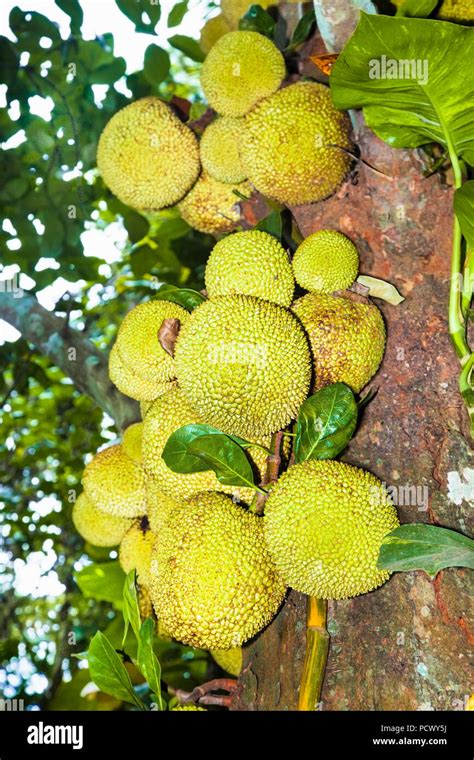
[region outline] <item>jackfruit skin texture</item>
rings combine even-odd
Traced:
[[[203,52],[207,54],[220,37],[231,31],[231,27],[223,14],[221,13],[207,21],[204,25],[201,31],[199,44]]]
[[[312,292],[330,293],[350,287],[357,277],[359,266],[359,259],[357,249],[350,239],[341,233],[333,230],[321,230],[308,236],[298,247],[294,255],[292,263],[296,282],[305,289]]]
[[[150,529],[147,517],[143,517],[134,522],[121,541],[119,551],[119,563],[123,570],[126,574],[135,569],[137,573],[137,581],[147,590],[150,583],[150,567],[153,545],[156,537]]]
[[[151,599],[149,592],[145,586],[137,582],[137,596],[141,622],[149,618],[154,618],[154,614],[153,607]]]
[[[474,22],[474,6],[471,0],[444,0],[438,13],[438,18],[449,21],[460,22]]]
[[[118,517],[104,513],[95,507],[83,492],[77,499],[73,507],[72,514],[72,519],[77,532],[87,541],[95,546],[106,547],[110,547],[118,545],[122,540],[124,536],[131,526],[133,520],[122,517]]]
[[[377,371],[383,358],[385,346],[385,328],[382,316],[377,307],[371,303],[357,303],[345,297],[322,294],[309,293],[296,301],[292,307],[293,312],[297,315],[306,331],[310,342],[313,358],[314,368],[313,390],[317,390],[331,383],[344,381],[356,394],[365,386]]]
[[[123,108],[110,119],[100,136],[97,153],[97,164],[104,181],[114,195],[125,204],[140,210],[155,210],[176,204],[196,181],[200,170],[199,147],[194,133],[178,119],[169,106],[158,98],[151,96],[141,99]]]
[[[241,161],[250,181],[260,193],[281,202],[296,205],[322,200],[335,192],[343,181],[350,167],[351,159],[344,151],[330,145],[351,149],[350,132],[350,122],[348,116],[334,107],[329,87],[313,82],[299,82],[284,88],[255,106],[245,117],[246,128],[243,133],[240,149]]]
[[[228,183],[239,183],[246,179],[246,175],[240,160],[239,145],[244,124],[243,118],[221,117],[210,123],[203,133],[200,142],[200,155],[203,168],[214,178],[221,182]]]
[[[82,479],[83,488],[88,499],[101,511],[113,516],[125,518],[132,518],[144,515],[146,510],[145,472],[140,466],[125,454],[121,445],[117,444],[101,450],[85,468]]]
[[[235,192],[236,190],[247,197],[251,196],[251,187],[247,182],[239,183],[222,183],[210,176],[207,172],[203,171],[198,181],[177,207],[183,219],[192,227],[201,232],[214,235],[223,235],[233,230],[242,218],[239,205],[241,199]]]
[[[212,250],[208,260],[205,272],[205,283],[209,298],[239,294],[258,297],[288,307],[292,302],[294,290],[294,277],[287,253],[276,238],[265,232],[257,230],[252,230],[235,233],[219,241]]]
[[[210,651],[211,654],[216,663],[226,672],[236,677],[239,675],[242,669],[242,647],[235,647],[228,650],[220,650],[214,649]]]
[[[175,377],[174,362],[172,357],[160,344],[158,334],[164,320],[169,318],[176,319],[183,325],[189,317],[189,313],[183,308],[175,303],[159,300],[153,300],[139,304],[126,314],[119,328],[115,345],[117,351],[126,368],[157,387],[157,396],[162,393],[164,384]]]
[[[183,705],[178,705],[178,706],[171,709],[171,711],[207,711],[206,709],[197,705],[193,704],[181,704]]]
[[[211,107],[222,116],[236,117],[244,115],[261,99],[267,97],[276,91],[286,75],[285,61],[281,53],[271,40],[256,32],[250,31],[233,31],[221,37],[210,50],[203,64],[201,74],[201,84],[205,95]]]
[[[265,546],[262,519],[233,503],[230,498],[220,494],[207,492],[198,495],[165,514],[153,551],[150,591],[156,615],[167,631],[177,640],[192,646],[208,649],[230,649],[241,644],[259,632],[273,617],[282,602],[286,589]]]
[[[383,538],[399,525],[397,514],[382,483],[373,475],[363,470],[338,461],[310,460],[293,466],[279,478],[266,503],[264,520],[266,544],[286,583],[297,591],[323,599],[343,599],[366,593],[382,585],[389,577],[388,571],[377,568],[378,555]]]
[[[273,303],[248,296],[237,295],[216,298],[202,303],[194,311],[178,337],[175,349],[175,359],[178,382],[193,409],[208,423],[227,433],[235,434],[251,440],[258,436],[270,434],[285,427],[296,415],[308,392],[311,372],[309,348],[306,337],[298,322],[289,311]]]
[[[119,355],[116,345],[114,345],[109,354],[108,371],[110,379],[120,392],[129,397],[141,402],[151,402],[161,395],[169,386],[169,382],[156,383],[145,379],[127,368]]]
[[[133,423],[132,425],[128,426],[124,432],[122,440],[122,447],[125,454],[138,464],[141,465],[143,461],[142,452],[143,423]]]

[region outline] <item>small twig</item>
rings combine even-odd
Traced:
[[[190,692],[180,689],[174,689],[169,686],[169,693],[178,699],[180,704],[191,704],[216,705],[226,707],[230,707],[233,695],[237,689],[238,683],[237,679],[223,678],[215,679],[196,687]],[[228,695],[220,695],[211,693],[218,691],[227,691]]]
[[[263,488],[268,485],[277,481],[281,462],[281,447],[283,436],[283,431],[279,431],[273,435],[272,442],[272,454],[268,456],[267,461],[266,471],[260,485]],[[253,510],[255,514],[263,514],[265,503],[268,497],[269,493],[259,493]]]

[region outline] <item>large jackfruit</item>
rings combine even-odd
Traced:
[[[109,447],[99,452],[85,468],[82,479],[84,491],[89,501],[102,512],[118,517],[132,518],[144,515],[146,510],[145,472],[141,467],[124,453],[122,446],[118,444]]]
[[[107,514],[100,510],[82,493],[77,499],[73,507],[72,514],[72,519],[78,533],[87,541],[95,546],[110,547],[118,545],[132,525],[132,520],[124,517],[119,517]]]
[[[356,392],[360,391],[369,381],[376,372],[382,360],[385,346],[385,329],[382,315],[376,306],[370,302],[359,303],[343,296],[309,293],[296,301],[292,308],[306,330],[312,350],[314,367],[314,390],[335,382],[344,382]]]
[[[242,164],[250,181],[260,193],[284,203],[296,205],[321,200],[335,192],[347,174],[351,161],[344,149],[351,149],[350,123],[347,115],[334,107],[330,90],[322,84],[311,82],[300,82],[288,86],[258,104],[245,117],[246,128],[243,134],[240,152]]]
[[[240,160],[239,145],[244,124],[243,118],[221,117],[210,123],[203,133],[200,142],[200,152],[203,169],[207,171],[209,175],[221,182],[228,183],[239,183],[246,179],[246,175]]]
[[[178,382],[193,408],[208,423],[227,433],[235,434],[250,439],[282,429],[295,417],[308,392],[310,379],[310,355],[306,337],[299,323],[290,312],[275,304],[248,296],[236,295],[212,299],[203,303],[195,309],[177,339],[175,357]]]
[[[382,539],[399,525],[397,514],[382,483],[370,473],[338,461],[323,461],[311,460],[292,467],[281,476],[268,498],[265,508],[265,538],[270,552],[287,584],[298,591],[324,599],[341,599],[365,593],[379,586],[389,578],[389,572],[376,567]]]
[[[231,499],[221,494],[207,492],[198,495],[163,514],[163,518],[153,552],[150,591],[156,615],[167,631],[177,640],[193,646],[209,649],[229,649],[239,645],[256,634],[272,619],[284,597],[285,586],[278,574],[266,548],[263,535],[263,520],[233,503]]]
[[[199,149],[196,137],[188,127],[181,123],[168,104],[155,97],[149,96],[130,104],[115,114],[107,124],[100,137],[97,153],[97,163],[105,183],[122,202],[137,209],[158,209],[175,204],[182,198],[196,180],[200,170]]]
[[[241,219],[241,213],[239,205],[241,199],[239,194],[249,198],[251,194],[251,186],[247,183],[223,183],[207,174],[204,170],[198,181],[177,207],[183,219],[192,227],[201,232],[216,235],[222,235],[232,231]]]

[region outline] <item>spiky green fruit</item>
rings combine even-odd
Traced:
[[[300,286],[311,292],[330,293],[350,287],[358,275],[359,261],[357,249],[350,239],[341,233],[333,230],[319,230],[306,238],[297,248],[292,262],[295,279]]]
[[[142,449],[143,423],[139,422],[128,426],[123,434],[122,443],[123,450],[125,454],[138,464],[141,465],[143,460]]]
[[[220,117],[211,123],[203,132],[200,143],[200,154],[203,167],[211,176],[221,182],[228,183],[239,183],[246,179],[246,175],[240,160],[239,149],[239,144],[244,126],[244,120],[240,118]]]
[[[376,372],[383,358],[385,345],[385,328],[381,313],[373,303],[359,303],[342,296],[309,293],[296,301],[292,308],[306,330],[312,350],[314,369],[314,382],[313,386],[315,390],[334,382],[344,382],[357,393],[366,385]]]
[[[239,675],[242,669],[242,647],[235,647],[228,650],[221,650],[213,649],[209,651],[217,664],[225,671],[236,677]]]
[[[275,237],[265,232],[257,230],[250,231],[238,232],[223,239],[216,244],[210,254],[205,271],[205,283],[209,297],[240,294],[257,297],[285,306],[290,306],[294,291],[294,277],[287,253]]]
[[[310,355],[306,337],[299,323],[291,313],[276,304],[248,296],[236,295],[216,298],[204,302],[195,309],[177,339],[175,357],[178,382],[193,409],[208,423],[227,433],[232,433],[250,439],[282,429],[295,417],[308,392],[310,379]]]
[[[118,352],[116,343],[112,348],[109,354],[108,368],[109,378],[119,391],[125,395],[141,402],[151,402],[157,398],[169,388],[169,381],[159,383],[145,379],[127,367],[121,358]]]
[[[321,200],[335,192],[347,174],[351,161],[344,149],[350,149],[350,123],[347,115],[334,107],[329,89],[321,84],[313,82],[300,82],[288,86],[258,104],[245,117],[246,126],[240,148],[242,165],[249,179],[260,193],[284,203],[296,205]]]
[[[121,541],[119,551],[119,563],[126,575],[132,570],[136,570],[138,582],[147,590],[150,582],[150,567],[153,545],[156,537],[151,530],[147,517],[142,517],[134,522]]]
[[[100,510],[82,493],[77,499],[73,507],[72,514],[72,519],[76,529],[81,536],[87,541],[95,546],[110,547],[118,545],[132,525],[132,520],[124,517],[118,517],[105,513]]]
[[[286,73],[284,58],[272,41],[257,32],[249,31],[233,31],[219,38],[206,57],[201,72],[201,84],[210,106],[218,113],[224,116],[237,117],[246,113],[260,100],[274,93],[280,85]]]
[[[179,120],[168,104],[155,97],[149,96],[130,104],[114,115],[107,124],[100,137],[97,153],[97,163],[106,185],[124,203],[138,209],[158,209],[175,204],[185,195],[197,178],[200,168],[198,141],[193,132]]]
[[[125,454],[120,444],[110,446],[97,453],[90,463],[85,468],[82,479],[83,488],[86,495],[93,505],[103,512],[118,517],[132,518],[144,515],[146,510],[145,472],[140,466]]]
[[[399,525],[397,514],[382,483],[370,473],[341,462],[310,460],[294,466],[282,475],[273,489],[265,507],[265,538],[270,552],[287,584],[296,590],[322,599],[343,599],[365,593],[383,584],[389,577],[388,571],[379,569],[377,563],[380,548],[384,537]]]
[[[265,546],[262,519],[233,503],[228,496],[206,491],[164,513],[153,553],[150,591],[156,615],[170,635],[185,644],[208,649],[229,649],[242,643],[256,634],[272,619],[284,597],[285,587]]]
[[[178,209],[183,219],[192,227],[201,232],[216,235],[222,235],[232,231],[241,219],[240,203],[241,199],[240,194],[250,198],[251,188],[248,183],[223,183],[214,178],[204,170],[200,177],[191,190],[178,205]]]

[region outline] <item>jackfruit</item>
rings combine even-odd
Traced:
[[[147,590],[150,583],[150,567],[153,545],[156,537],[150,528],[148,518],[144,516],[133,523],[121,541],[119,551],[119,563],[123,570],[126,574],[135,569],[137,573],[137,581]]]
[[[123,433],[122,442],[122,447],[125,454],[138,464],[141,465],[143,460],[142,453],[142,446],[143,424],[142,422],[130,424]]]
[[[192,227],[201,232],[216,235],[222,235],[231,231],[241,221],[241,214],[239,204],[241,200],[237,192],[249,198],[251,194],[251,189],[247,182],[238,184],[222,183],[210,176],[207,172],[203,172],[201,176],[194,186],[177,207],[183,219]]]
[[[165,319],[177,319],[182,326],[189,317],[189,313],[177,304],[161,300],[152,300],[140,304],[129,311],[123,320],[118,331],[115,346],[122,362],[126,368],[148,382],[156,386],[156,397],[163,393],[164,384],[175,377],[173,357],[161,346],[158,335]]]
[[[146,507],[145,474],[143,469],[124,453],[122,446],[118,444],[109,447],[97,453],[93,459],[85,468],[82,479],[83,488],[88,500],[101,511],[117,517],[130,518],[145,515]]]
[[[250,181],[260,193],[284,203],[296,205],[322,200],[335,192],[345,178],[352,159],[341,149],[351,149],[350,123],[347,115],[334,107],[330,90],[324,85],[313,82],[300,82],[292,84],[259,103],[245,118],[246,127],[242,134],[240,152],[242,164]]]
[[[137,596],[140,615],[140,619],[143,621],[149,618],[153,618],[154,616],[153,606],[149,592],[147,588],[139,583],[137,583]]]
[[[248,11],[252,4],[258,4],[265,10],[271,6],[276,4],[279,0],[261,0],[257,3],[254,3],[253,0],[221,0],[221,9],[224,16],[232,27],[233,28],[237,28],[240,20],[246,13]]]
[[[131,519],[106,514],[95,507],[83,492],[77,499],[73,507],[72,514],[72,519],[78,533],[87,541],[93,545],[104,547],[110,547],[118,545],[123,538],[125,534],[130,528],[132,523]]]
[[[357,303],[343,296],[309,293],[296,301],[292,308],[306,330],[312,350],[314,367],[314,391],[333,382],[345,382],[356,394],[366,385],[376,372],[383,358],[385,345],[385,329],[383,319],[377,307],[371,303]]]
[[[108,371],[110,379],[120,392],[129,397],[142,402],[151,402],[167,390],[169,386],[169,382],[158,383],[147,380],[141,377],[135,372],[133,372],[126,367],[119,354],[115,344],[109,354]]]
[[[272,41],[257,32],[249,31],[233,31],[221,37],[210,50],[203,64],[201,74],[201,85],[211,108],[223,116],[237,117],[245,114],[260,100],[274,93],[280,85],[286,74],[284,58]]]
[[[245,121],[241,118],[221,117],[210,123],[203,133],[200,142],[200,155],[203,168],[214,178],[221,182],[228,183],[239,183],[246,179],[246,175],[242,167],[239,154],[239,144]]]
[[[223,239],[216,244],[210,254],[205,271],[205,282],[209,297],[239,294],[254,296],[285,306],[290,306],[294,291],[294,277],[287,253],[276,238],[265,232],[257,230],[238,232]]]
[[[279,478],[266,503],[264,521],[267,546],[286,583],[296,590],[322,599],[343,599],[365,593],[383,584],[389,578],[389,572],[376,567],[382,539],[399,525],[397,514],[382,483],[372,474],[339,461],[329,460],[324,461],[310,460],[292,467]]]
[[[138,209],[156,210],[177,203],[195,182],[200,170],[199,150],[196,135],[178,119],[169,106],[158,98],[149,96],[130,104],[114,115],[107,124],[100,137],[97,152],[97,164],[106,185],[125,204]]]
[[[309,291],[323,293],[330,293],[350,287],[358,275],[359,261],[357,249],[350,239],[335,230],[320,230],[307,237],[297,248],[292,262],[295,279],[299,285]]]
[[[204,708],[194,704],[182,704],[175,707],[170,710],[173,711],[208,711]]]
[[[226,672],[236,677],[239,675],[242,669],[242,647],[235,647],[228,650],[222,650],[212,649],[210,652],[216,663]]]
[[[264,543],[262,518],[250,513],[222,494],[206,492],[189,499],[163,514],[152,558],[150,592],[157,617],[171,635],[182,643],[206,649],[232,649],[256,634],[272,619],[283,599],[286,589],[274,566]]]
[[[438,18],[448,21],[459,22],[474,22],[474,6],[471,0],[443,0],[442,4],[438,13]]]
[[[248,296],[236,295],[216,298],[204,302],[195,309],[177,339],[175,357],[178,382],[193,409],[208,423],[227,433],[235,434],[251,440],[256,436],[269,434],[285,427],[296,415],[308,392],[311,374],[309,349],[306,337],[298,322],[290,312],[275,304]]]
[[[221,13],[207,21],[204,25],[201,31],[199,44],[203,52],[207,54],[220,37],[232,30],[224,15]]]

